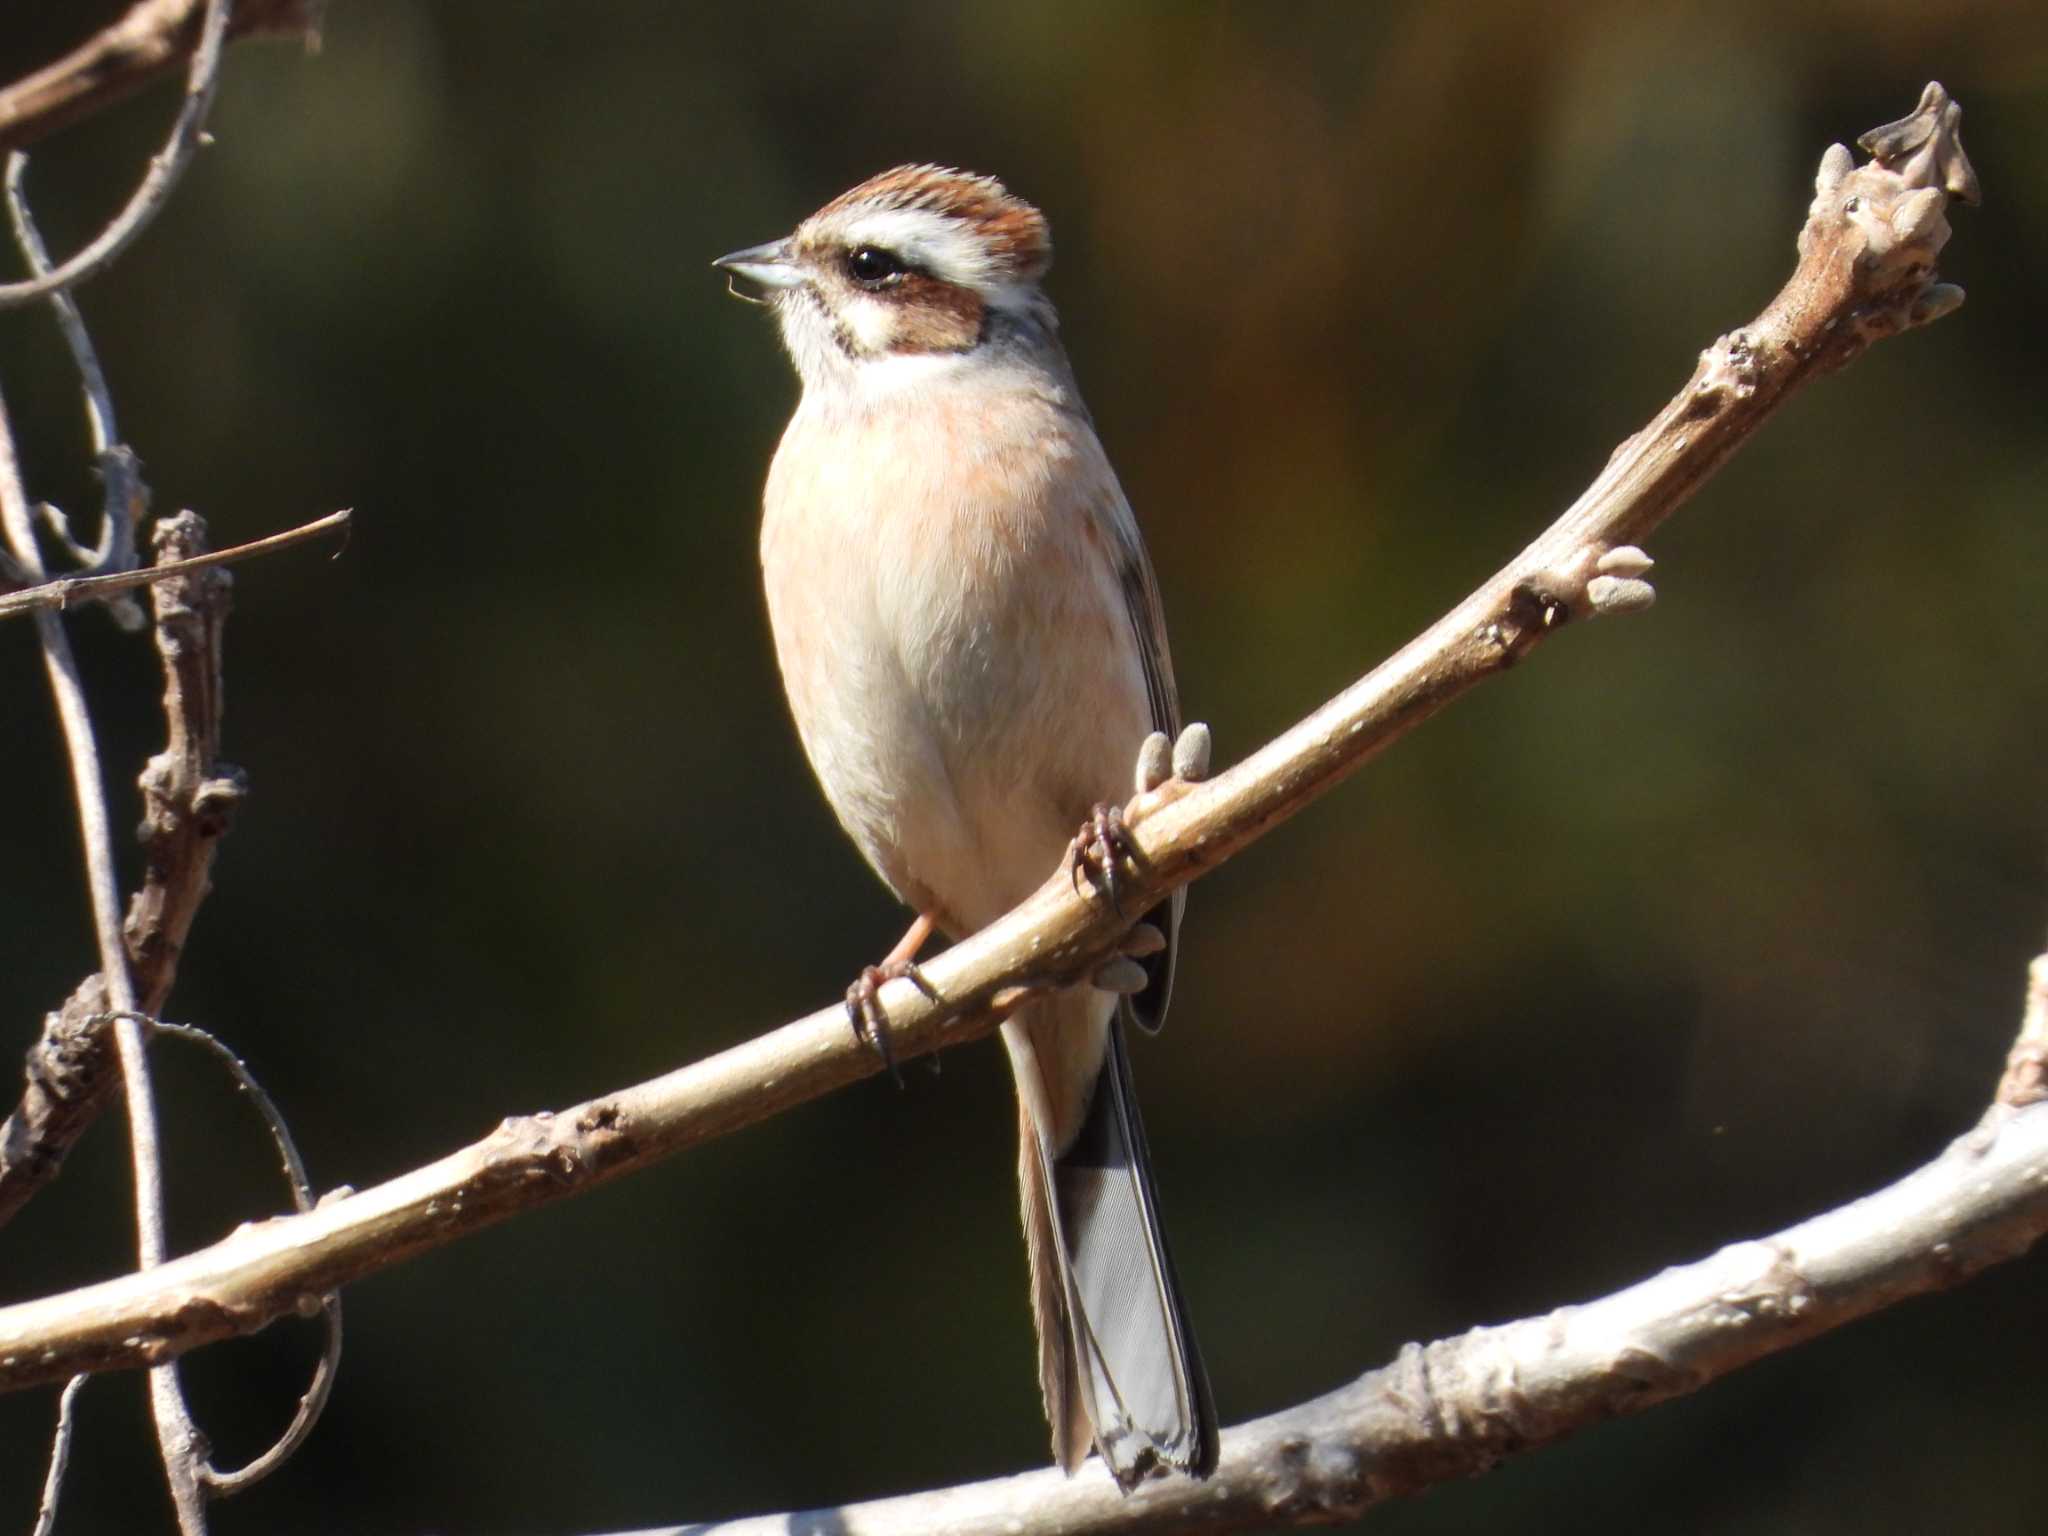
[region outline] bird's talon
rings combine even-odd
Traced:
[[[903,1086],[901,1071],[889,1040],[889,1019],[880,998],[880,988],[891,980],[908,979],[930,1000],[940,1001],[939,993],[913,963],[904,961],[865,967],[847,990],[845,1004],[855,1038],[875,1051],[898,1088]]]
[[[943,1002],[942,994],[914,961],[904,961],[898,966],[886,966],[881,967],[887,979],[908,979],[926,999],[934,1003]]]
[[[1085,872],[1091,887],[1105,895],[1118,916],[1125,915],[1121,900],[1119,862],[1127,858],[1135,862],[1137,853],[1119,807],[1112,804],[1097,804],[1072,841],[1068,852],[1070,877],[1078,894],[1081,877]]]

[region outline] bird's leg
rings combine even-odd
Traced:
[[[854,1035],[874,1049],[899,1087],[902,1080],[888,1040],[888,1017],[879,997],[880,989],[888,981],[908,978],[929,1000],[940,1001],[940,995],[914,962],[917,955],[934,930],[934,914],[922,911],[885,958],[878,964],[866,966],[847,990],[845,1002]]]

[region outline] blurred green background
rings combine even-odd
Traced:
[[[1888,1182],[1973,1122],[1995,1082],[2048,909],[2045,341],[2048,337],[2048,15],[2021,5],[734,5],[332,1],[323,51],[244,45],[232,54],[207,153],[162,221],[83,301],[160,506],[202,509],[225,544],[353,505],[350,546],[242,567],[229,639],[228,752],[254,783],[168,1012],[230,1039],[286,1107],[321,1184],[377,1182],[526,1112],[648,1077],[827,1002],[903,921],[829,819],[786,722],[756,584],[756,498],[795,386],[764,317],[729,300],[709,258],[776,234],[856,179],[912,157],[995,171],[1048,211],[1061,253],[1050,283],[1081,381],[1156,554],[1186,706],[1235,760],[1377,660],[1522,545],[1784,276],[1821,150],[1909,110],[1929,77],[1957,93],[1988,206],[1960,212],[1944,271],[1970,303],[1800,397],[1659,539],[1655,611],[1565,635],[1195,889],[1173,1027],[1136,1058],[1169,1224],[1226,1420],[1282,1408],[1431,1337],[1589,1297]],[[1046,1461],[1015,1206],[1008,1072],[986,1043],[895,1089],[879,1080],[352,1287],[347,1359],[324,1427],[286,1472],[216,1512],[216,1531],[569,1533],[847,1500],[1024,1469]],[[2048,1258],[2038,1255],[1657,1410],[1372,1517],[1378,1532],[2037,1532],[2048,1489]],[[68,794],[29,625],[0,631],[0,1057],[11,1060],[93,959]],[[123,1127],[111,1115],[0,1241],[0,1300],[109,1275],[128,1259]],[[243,1107],[211,1070],[162,1052],[179,1247],[276,1206],[272,1163]],[[29,183],[54,244],[74,246],[122,199],[173,106],[168,84],[39,148]],[[73,379],[42,313],[0,315],[0,367],[37,497],[94,506]],[[87,1389],[63,1532],[169,1528],[135,1379]],[[315,1347],[298,1322],[190,1360],[187,1379],[227,1462],[283,1424]],[[152,653],[90,612],[76,620],[124,826],[160,729]],[[55,1406],[45,1392],[0,1399],[0,1526],[27,1527]],[[122,6],[9,0],[0,56],[8,79],[59,53]]]

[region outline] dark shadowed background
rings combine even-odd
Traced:
[[[290,1113],[319,1183],[369,1185],[531,1111],[645,1078],[827,1002],[904,920],[831,823],[787,724],[756,584],[757,495],[795,386],[764,317],[727,299],[710,257],[773,236],[856,179],[912,157],[997,172],[1051,216],[1069,350],[1158,561],[1185,703],[1234,761],[1382,656],[1522,545],[1785,275],[1822,149],[1909,111],[1929,77],[1953,88],[1986,193],[1942,263],[1970,303],[1801,396],[1656,542],[1658,607],[1563,636],[1194,890],[1176,1017],[1136,1061],[1181,1269],[1228,1421],[1287,1406],[1426,1338],[1587,1298],[1891,1180],[1973,1122],[1992,1090],[2048,915],[2043,343],[2048,337],[2048,16],[2014,4],[832,6],[333,1],[323,50],[236,48],[206,153],[166,217],[82,299],[161,508],[198,507],[224,544],[353,505],[351,544],[241,567],[229,640],[228,752],[254,783],[168,1012],[230,1039]],[[217,1513],[217,1532],[568,1533],[854,1499],[1042,1464],[1006,1066],[982,1043],[896,1089],[879,1080],[352,1287],[343,1377],[323,1428],[292,1467]],[[1655,1411],[1373,1517],[1378,1532],[2038,1532],[2048,1491],[2048,1261],[2038,1255]],[[0,1058],[95,964],[65,776],[28,624],[0,628]],[[129,1261],[123,1126],[110,1115],[0,1241],[0,1300],[108,1275]],[[179,1248],[275,1208],[273,1164],[242,1104],[207,1068],[162,1052]],[[69,249],[121,200],[174,103],[168,84],[41,147],[29,183],[54,244]],[[0,315],[0,369],[37,497],[93,506],[74,381],[43,313]],[[136,1378],[86,1390],[65,1533],[169,1528]],[[296,1322],[189,1361],[200,1415],[236,1462],[283,1423],[315,1348]],[[124,826],[159,729],[153,654],[86,612],[80,636]],[[0,1527],[30,1523],[55,1393],[0,1400]],[[122,6],[9,0],[0,49],[9,79],[67,47]]]

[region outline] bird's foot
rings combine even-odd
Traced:
[[[1174,741],[1161,732],[1152,732],[1142,744],[1136,760],[1131,815],[1140,818],[1209,776],[1212,735],[1205,723],[1188,725]],[[1120,865],[1143,863],[1122,807],[1106,803],[1096,805],[1069,844],[1066,866],[1077,892],[1084,873],[1090,886],[1106,896],[1117,913],[1123,916]]]
[[[1094,807],[1070,843],[1067,856],[1069,875],[1078,893],[1084,873],[1090,886],[1106,896],[1115,912],[1123,916],[1119,865],[1124,861],[1139,862],[1139,854],[1119,806],[1101,802]]]
[[[908,959],[889,959],[880,964],[866,966],[846,990],[845,1005],[855,1037],[875,1051],[893,1080],[902,1087],[902,1076],[889,1040],[889,1018],[880,997],[881,988],[890,981],[908,979],[931,1001],[940,1001],[940,994],[914,962]]]

